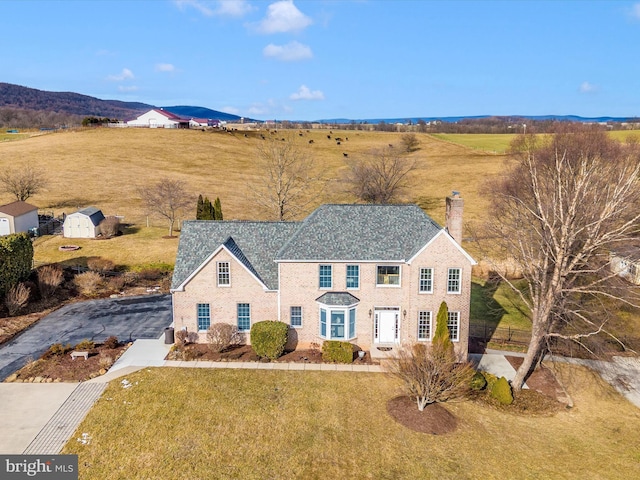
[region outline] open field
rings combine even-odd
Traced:
[[[582,370],[571,368],[570,389],[576,406],[552,416],[518,416],[469,402],[446,404],[459,421],[458,431],[440,436],[413,432],[398,424],[386,413],[386,401],[398,394],[398,383],[382,374],[343,372],[296,372],[292,371],[149,368],[126,377],[134,385],[126,390],[114,380],[65,447],[62,453],[79,454],[80,479],[178,478],[307,479],[326,478],[419,479],[470,479],[485,478],[624,479],[640,477],[640,459],[637,448],[640,441],[640,411],[595,377]],[[77,440],[85,433],[89,441],[85,445]]]
[[[433,134],[433,137],[449,142],[470,148],[475,150],[479,150],[495,154],[503,154],[508,150],[511,143],[516,136],[515,134]]]

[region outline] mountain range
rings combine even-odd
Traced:
[[[106,117],[114,119],[123,120],[134,118],[144,112],[154,108],[162,108],[177,115],[189,118],[206,118],[232,122],[239,121],[241,117],[199,106],[169,106],[161,107],[138,102],[127,102],[116,100],[103,100],[89,96],[71,92],[50,92],[12,84],[0,82],[0,108],[17,108],[26,110],[55,112],[81,116]],[[318,120],[313,122],[338,124],[361,123],[378,124],[382,122],[391,124],[396,123],[416,123],[421,120],[426,122],[439,121],[451,123],[456,123],[465,120],[481,119],[495,117],[491,115],[478,115],[480,116],[419,117],[356,119],[341,118]],[[553,120],[583,122],[623,122],[634,120],[626,117],[584,117],[572,115],[544,115],[540,116],[522,115],[510,115],[499,118],[518,120],[526,119],[543,121],[548,120]]]

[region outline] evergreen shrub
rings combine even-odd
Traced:
[[[329,340],[323,342],[322,349],[322,357],[324,361],[338,363],[352,363],[354,351],[352,343],[340,341]]]
[[[278,321],[268,321],[255,322],[250,329],[250,339],[252,348],[259,357],[265,357],[274,360],[281,356],[284,352],[287,341],[289,327],[286,323]]]

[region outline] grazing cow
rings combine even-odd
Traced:
[[[315,143],[314,142],[313,138],[312,140],[311,138],[308,143],[311,144]]]
[[[331,139],[331,135],[327,135],[327,139]]]
[[[391,148],[393,148],[393,144],[389,144],[387,145]]]
[[[303,133],[299,132],[299,136],[302,137],[303,135]]]
[[[343,140],[343,139],[339,137],[337,137],[334,139],[338,142],[344,141]]]
[[[343,155],[344,157],[348,157],[348,153],[343,153]]]
[[[337,145],[340,145],[342,143],[339,141],[337,141]]]

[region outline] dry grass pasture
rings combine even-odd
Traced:
[[[61,452],[79,455],[81,479],[182,478],[304,479],[335,478],[393,479],[476,479],[480,478],[627,479],[640,477],[640,411],[595,377],[580,368],[563,366],[575,407],[550,416],[520,416],[469,401],[445,405],[459,420],[457,431],[442,436],[414,432],[395,422],[386,411],[386,402],[398,394],[399,384],[385,375],[368,373],[217,369],[146,369],[126,377],[133,385],[126,389],[117,381],[113,381]]]
[[[49,180],[47,190],[29,199],[34,205],[57,214],[73,212],[79,207],[94,205],[102,209],[105,215],[123,215],[126,223],[133,224],[132,234],[117,242],[84,241],[76,256],[105,256],[116,262],[129,265],[157,261],[172,263],[175,253],[175,242],[161,240],[164,224],[160,218],[150,217],[150,223],[156,230],[146,232],[146,212],[137,193],[138,187],[168,177],[184,180],[194,198],[194,209],[184,218],[194,218],[197,194],[221,198],[225,219],[268,219],[252,200],[251,185],[262,175],[256,164],[256,148],[263,140],[260,135],[296,142],[301,150],[312,157],[329,181],[323,190],[316,192],[318,203],[352,201],[340,179],[348,163],[364,153],[389,146],[402,150],[401,133],[315,130],[214,133],[191,130],[139,129],[116,129],[98,128],[51,133],[0,144],[0,168],[12,167],[27,159],[43,169]],[[480,221],[487,210],[487,200],[479,195],[478,189],[484,178],[503,169],[504,157],[443,140],[421,133],[419,149],[409,154],[417,163],[413,186],[406,200],[419,203],[437,221],[444,222],[444,198],[453,190],[461,191],[465,201],[465,216],[468,221]],[[42,239],[36,245],[36,259],[43,261],[58,261],[61,257],[57,252],[58,240]],[[0,202],[13,201],[9,195],[1,194]],[[336,136],[343,139],[339,146],[335,140]]]

